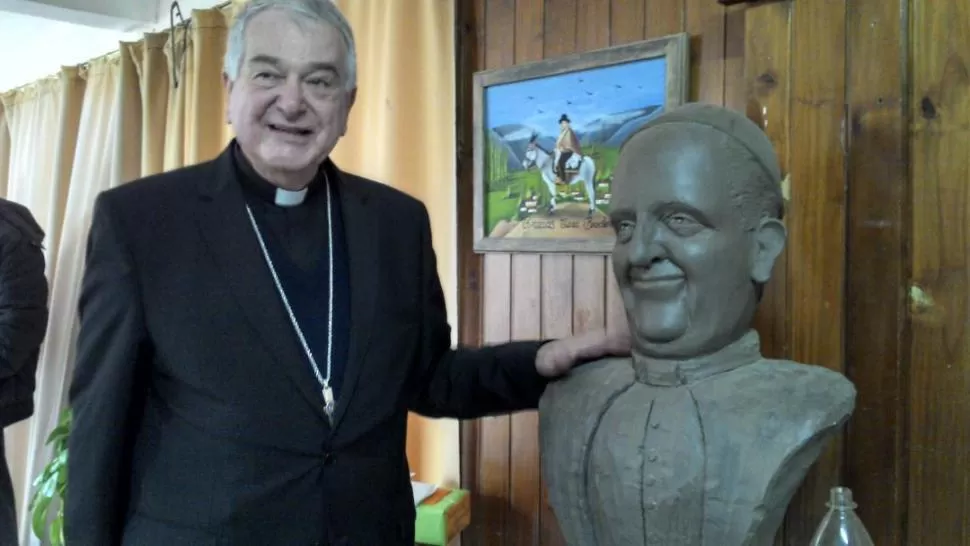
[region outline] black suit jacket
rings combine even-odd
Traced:
[[[103,193],[96,199],[80,302],[80,330],[70,400],[74,416],[69,448],[66,536],[69,546],[279,545],[386,546],[413,544],[414,511],[405,448],[407,413],[465,418],[536,407],[545,383],[533,367],[539,343],[519,343],[475,349],[452,350],[443,296],[437,274],[427,211],[419,201],[387,186],[335,170],[347,236],[351,285],[351,339],[345,381],[331,428],[323,412],[320,392],[278,297],[246,215],[242,193],[228,151],[214,161],[147,178]]]

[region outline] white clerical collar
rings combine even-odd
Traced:
[[[307,194],[308,189],[305,187],[300,190],[289,190],[282,188],[277,188],[275,194],[275,205],[282,207],[293,207],[303,203]]]

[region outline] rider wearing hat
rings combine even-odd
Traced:
[[[561,131],[556,143],[556,148],[560,153],[559,160],[557,166],[556,173],[562,184],[567,182],[565,165],[573,153],[581,155],[581,147],[579,139],[570,126],[571,121],[566,114],[562,114],[559,120]]]

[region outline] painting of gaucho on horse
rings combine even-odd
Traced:
[[[611,195],[612,173],[621,144],[641,126],[663,110],[665,94],[665,67],[662,59],[594,68],[493,86],[487,89],[484,98],[484,232],[491,237],[513,238],[520,237],[564,238],[589,236],[591,230],[612,231],[607,216]]]

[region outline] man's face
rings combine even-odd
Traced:
[[[248,25],[245,36],[245,51],[237,82],[227,81],[228,103],[228,118],[234,129],[238,143],[258,172],[274,182],[293,179],[308,182],[320,164],[330,153],[346,130],[348,115],[355,96],[355,90],[348,90],[346,84],[348,75],[347,52],[338,30],[328,25],[307,22],[298,24],[290,15],[280,10],[272,9],[255,16]]]
[[[637,350],[649,356],[672,358],[695,357],[715,351],[734,341],[748,328],[756,306],[752,269],[757,250],[753,234],[744,230],[740,213],[731,197],[727,176],[738,173],[725,172],[724,165],[737,163],[726,160],[734,148],[725,149],[723,139],[708,129],[687,128],[680,124],[658,127],[639,135],[627,145],[616,167],[611,217],[618,236],[613,256],[615,273],[627,313]]]

